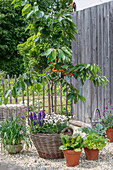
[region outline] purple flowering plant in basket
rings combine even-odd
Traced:
[[[67,122],[68,118],[66,116],[62,115],[57,115],[53,113],[52,115],[45,114],[43,110],[41,111],[37,114],[34,112],[30,112],[29,118],[29,122],[28,123],[30,128],[30,132],[35,134],[38,133],[60,133],[63,129],[67,127]]]
[[[110,104],[110,102],[109,100],[105,107],[105,110],[104,111],[100,110],[97,110],[96,114],[97,113],[99,117],[99,124],[101,124],[102,125],[104,130],[108,130],[106,129],[109,128],[113,129],[113,108]]]

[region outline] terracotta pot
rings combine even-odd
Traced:
[[[84,148],[85,154],[87,159],[90,160],[97,160],[99,155],[99,150],[97,149],[92,149]]]
[[[109,142],[113,142],[113,129],[108,128],[106,131],[107,138],[111,141]]]
[[[23,148],[23,144],[20,144],[16,145],[12,146],[14,145],[6,145],[6,150],[11,154],[19,153]]]
[[[67,167],[68,166],[69,167],[73,167],[79,164],[80,156],[80,155],[82,151],[82,149],[80,152],[76,152],[73,150],[63,150],[64,155]]]

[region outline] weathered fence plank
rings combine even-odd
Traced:
[[[9,87],[9,91],[11,88],[9,75],[7,75],[8,83]],[[10,104],[12,104],[12,97],[10,92]]]
[[[82,95],[86,97],[86,100],[85,105],[79,103],[78,101],[77,105],[74,105],[74,112],[76,120],[83,120],[83,116],[86,122],[90,120],[89,119],[91,116],[92,118],[96,108],[103,109],[108,100],[109,97],[112,105],[113,105],[113,94],[112,90],[113,86],[113,66],[112,68],[113,62],[113,18],[113,1],[107,3],[80,11],[76,12],[74,12],[73,16],[72,14],[74,23],[76,24],[78,29],[78,35],[75,36],[76,40],[77,38],[77,43],[73,41],[72,45],[73,53],[73,64],[82,63],[98,64],[100,67],[102,71],[102,76],[106,76],[110,81],[106,86],[105,89],[103,85],[100,86],[95,88],[93,84],[87,81],[84,86],[85,87],[81,87],[82,91]],[[80,83],[79,86],[78,88],[78,82],[73,82],[80,91]],[[75,109],[76,111],[78,113],[75,113]],[[81,114],[81,110],[82,112],[82,117]]]

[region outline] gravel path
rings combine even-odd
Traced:
[[[67,167],[64,159],[53,160],[49,160],[45,159],[39,157],[37,152],[34,146],[28,150],[27,151],[24,147],[23,151],[20,152],[22,153],[11,155],[6,152],[7,153],[0,153],[0,170],[113,170],[113,143],[108,143],[105,148],[101,151],[100,150],[99,159],[95,161],[91,161],[87,160],[86,159],[84,152],[84,150],[82,151],[79,164],[78,166],[71,168]]]

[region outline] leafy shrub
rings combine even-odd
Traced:
[[[99,136],[99,135],[95,133],[90,133],[92,134],[88,134],[85,141],[84,142],[84,147],[87,147],[89,149],[97,149],[102,150],[106,145],[106,141],[108,141],[108,139],[105,139],[104,136]]]
[[[0,128],[1,145],[1,148],[4,148],[4,150],[7,144],[13,145],[17,145],[21,143],[21,142],[25,142],[29,148],[29,143],[31,146],[31,140],[30,142],[29,133],[28,135],[27,130],[25,124],[25,120],[24,120],[20,118],[16,117],[16,118],[15,120],[12,116],[10,121],[9,119],[8,121],[8,119],[1,123]]]
[[[63,146],[62,144],[59,148],[61,150],[73,150],[77,152],[82,150],[81,149],[83,146],[83,139],[80,134],[76,133],[78,134],[74,134],[73,136],[69,136],[66,134],[67,135],[62,134],[60,135]]]

